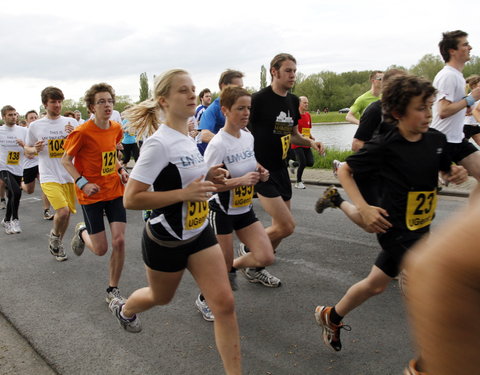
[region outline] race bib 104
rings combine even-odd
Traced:
[[[64,139],[49,139],[48,142],[48,149],[49,157],[52,158],[60,158],[63,156],[64,152]]]

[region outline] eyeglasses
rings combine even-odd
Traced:
[[[383,79],[383,77],[376,77],[375,80],[382,81]]]
[[[113,104],[116,102],[112,99],[107,99],[109,100],[101,99],[96,102],[96,105],[106,105],[107,103],[109,104]]]

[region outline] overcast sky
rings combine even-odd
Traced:
[[[439,54],[437,45],[443,31],[461,29],[468,32],[473,55],[480,55],[480,13],[477,1],[407,0],[402,2],[380,1],[340,1],[306,0],[292,1],[276,0],[208,1],[84,0],[75,2],[66,0],[24,0],[3,2],[0,6],[0,45],[2,49],[0,68],[0,106],[11,104],[22,114],[33,108],[38,110],[40,104],[40,92],[45,86],[54,85],[62,89],[67,99],[78,100],[92,84],[104,81],[110,83],[119,95],[130,95],[134,101],[139,99],[139,73],[146,72],[152,84],[153,76],[171,68],[181,67],[189,71],[199,91],[205,87],[217,92],[218,75],[227,68],[239,69],[246,74],[244,81],[246,86],[259,87],[261,64],[268,68],[271,57],[280,52],[288,52],[296,56],[298,71],[307,74],[328,70],[339,72],[355,70],[383,69],[393,64],[409,67],[427,53]]]

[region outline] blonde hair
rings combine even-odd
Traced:
[[[480,82],[480,76],[476,74],[474,74],[470,76],[466,79],[466,82],[470,90],[474,90],[472,89],[477,86]]]
[[[188,72],[182,69],[172,69],[155,78],[154,84],[153,97],[150,98],[124,111],[124,116],[128,122],[128,128],[132,131],[136,133],[140,140],[143,135],[150,136],[158,129],[159,125],[165,118],[165,114],[163,109],[159,103],[159,98],[168,96],[172,85],[173,80],[177,75],[188,74]]]

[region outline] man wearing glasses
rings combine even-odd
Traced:
[[[105,230],[104,219],[104,213],[108,220],[112,237],[112,250],[109,266],[109,284],[107,290],[106,302],[109,303],[114,298],[122,298],[119,291],[118,286],[125,258],[125,240],[126,214],[123,204],[124,183],[128,181],[128,174],[117,159],[116,145],[121,141],[123,134],[121,125],[117,122],[110,120],[115,102],[115,94],[113,88],[104,82],[92,86],[85,94],[85,102],[88,109],[96,116],[74,130],[69,136],[65,143],[65,153],[62,159],[62,163],[75,182],[78,201],[81,206],[85,222],[81,222],[76,225],[74,234],[71,244],[73,252],[78,256],[82,254],[86,245],[95,255],[102,256],[106,254],[109,246]]]
[[[78,124],[76,120],[72,118],[61,116],[62,104],[64,97],[63,92],[55,87],[46,87],[41,94],[41,99],[46,111],[46,115],[30,124],[28,130],[26,141],[25,152],[31,154],[38,153],[40,182],[42,190],[55,210],[53,221],[53,227],[50,232],[49,241],[49,251],[58,262],[67,260],[63,245],[63,237],[68,227],[71,212],[76,214],[74,181],[60,162],[63,155],[65,138]]]
[[[381,89],[382,89],[383,71],[373,71],[370,76],[371,86],[370,90],[358,97],[350,108],[350,109],[346,116],[347,121],[354,124],[359,125],[359,120],[364,111],[368,106],[371,103],[380,99]]]

